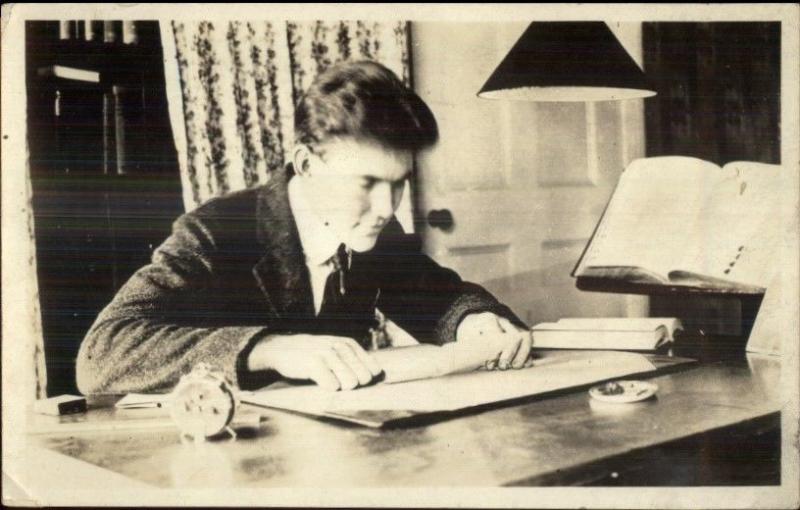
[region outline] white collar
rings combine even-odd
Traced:
[[[288,183],[288,194],[290,207],[296,223],[302,247],[308,264],[317,265],[326,264],[336,253],[341,242],[330,227],[314,212],[305,196],[300,177],[293,176]]]

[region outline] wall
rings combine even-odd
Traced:
[[[643,101],[583,103],[535,103],[492,101],[475,97],[478,90],[526,27],[528,23],[416,23],[412,24],[412,50],[415,88],[436,114],[442,136],[438,146],[419,158],[418,213],[423,217],[434,209],[451,211],[455,222],[451,231],[423,227],[427,251],[442,264],[454,268],[465,278],[482,283],[530,323],[576,315],[615,316],[646,314],[644,298],[578,291],[570,274],[598,220],[622,169],[629,161],[644,154]],[[631,49],[631,53],[641,61],[641,23],[614,24],[612,28]]]
[[[36,269],[36,249],[33,237],[34,223],[31,204],[30,170],[28,164],[26,110],[25,63],[23,58],[3,58],[2,130],[2,148],[0,152],[2,159],[2,196],[2,287],[3,291],[2,350],[3,443],[14,445],[13,441],[7,442],[7,435],[23,429],[26,417],[19,407],[12,410],[10,402],[24,404],[44,395],[46,380],[43,364],[43,349]],[[10,23],[2,41],[13,43],[3,46],[3,57],[14,47],[19,48],[25,36],[23,23]]]

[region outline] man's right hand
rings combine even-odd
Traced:
[[[321,335],[297,334],[295,335],[270,335],[258,343],[251,352],[248,358],[248,369],[252,371],[273,369],[286,378],[311,380],[323,388],[331,390],[349,390],[369,384],[383,371],[375,360],[353,339],[345,337]]]

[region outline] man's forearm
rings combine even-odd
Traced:
[[[237,368],[238,354],[249,344],[264,335],[265,329],[261,327],[241,327],[199,328],[166,324],[143,318],[105,318],[101,317],[87,335],[80,349],[76,365],[78,389],[85,394],[119,394],[131,392],[164,391],[171,389],[181,376],[198,363],[205,362],[223,371],[234,384],[238,384],[239,374]]]

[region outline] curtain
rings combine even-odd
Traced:
[[[339,61],[369,59],[382,63],[410,85],[409,32],[407,22],[320,21],[298,22],[247,21],[215,22],[207,21],[195,22],[174,21],[162,24],[168,102],[180,165],[185,209],[191,210],[210,198],[264,183],[272,173],[282,168],[293,140],[294,105],[317,74]],[[407,194],[398,216],[407,229],[411,224],[410,201]]]

